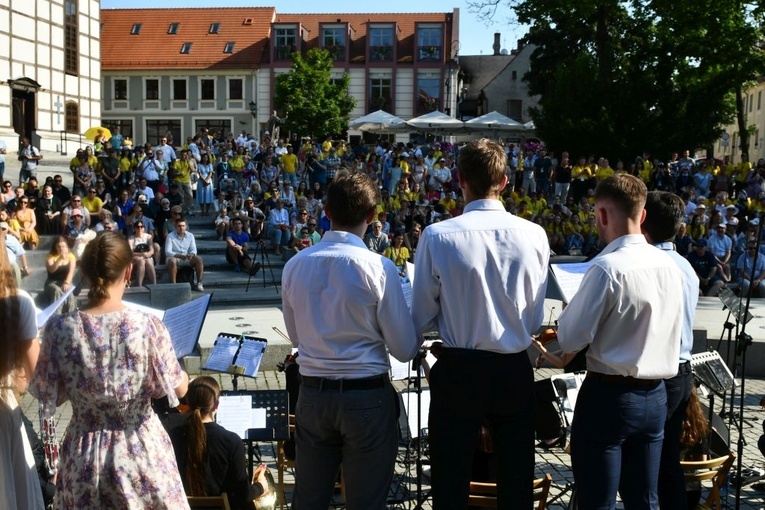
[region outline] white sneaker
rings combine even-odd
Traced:
[[[204,287],[202,283],[201,282],[197,284],[196,289],[196,290],[200,292],[204,292]]]

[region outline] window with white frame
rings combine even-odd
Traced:
[[[113,84],[113,99],[116,101],[128,101],[128,80],[125,78],[114,78],[112,82]]]
[[[368,112],[378,111],[376,110],[392,111],[392,79],[390,73],[372,73],[370,76],[369,88],[370,96]]]
[[[347,28],[343,25],[339,26],[326,26],[322,27],[322,33],[321,37],[322,47],[330,52],[334,60],[345,60],[346,50],[346,35]]]
[[[290,60],[292,53],[299,50],[298,45],[297,26],[280,26],[275,28],[274,33],[274,56],[275,60],[282,61]]]
[[[439,75],[435,73],[423,73],[418,76],[417,81],[417,96],[418,94],[417,108],[418,112],[425,113],[439,109],[440,97],[440,89],[441,81]]]
[[[393,51],[394,29],[392,25],[374,25],[369,28],[368,36],[369,38],[369,55],[370,61],[393,61]]]

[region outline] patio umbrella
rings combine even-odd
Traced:
[[[84,136],[87,140],[95,141],[96,136],[104,136],[107,140],[111,138],[112,135],[109,129],[101,126],[94,126],[89,128],[89,129],[85,131]]]
[[[522,131],[526,129],[524,125],[514,120],[495,111],[492,112],[465,122],[465,127],[470,131],[490,131],[496,133],[501,132]]]
[[[357,118],[349,123],[349,128],[361,131],[367,131],[380,133],[391,132],[402,132],[408,130],[409,128],[404,120],[383,110],[379,110],[370,114]]]
[[[444,113],[436,110],[407,121],[408,125],[420,131],[431,132],[459,132],[464,131],[465,123]]]

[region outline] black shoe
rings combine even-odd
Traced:
[[[566,435],[564,434],[559,437],[551,442],[548,440],[542,440],[538,441],[537,446],[544,449],[549,450],[555,447],[565,448],[566,444]]]
[[[260,262],[255,262],[251,267],[249,272],[250,276],[255,276],[261,268],[262,266]]]

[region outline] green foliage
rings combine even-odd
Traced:
[[[647,149],[660,158],[674,151],[707,147],[717,140],[724,126],[733,122],[737,112],[736,89],[765,72],[763,53],[755,43],[764,39],[762,12],[738,0],[590,0],[501,0],[515,11],[518,22],[530,25],[527,42],[535,45],[529,72],[524,77],[532,94],[541,94],[540,107],[531,113],[541,137],[558,150],[569,150],[573,157],[602,154],[612,158],[631,157]],[[500,0],[471,1],[473,8],[494,9]],[[745,132],[746,121],[739,119]]]
[[[338,135],[347,130],[350,113],[356,105],[356,100],[348,94],[350,79],[346,72],[339,80],[331,80],[333,61],[329,51],[315,48],[310,50],[303,56],[297,52],[292,54],[292,65],[290,71],[276,76],[275,91],[275,106],[286,115],[285,130],[305,135],[324,138],[327,135]]]

